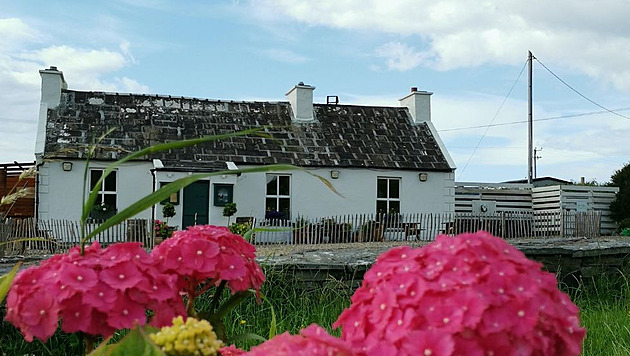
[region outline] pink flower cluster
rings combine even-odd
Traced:
[[[233,345],[229,345],[231,346],[225,346],[219,349],[218,355],[222,356],[238,356],[246,354],[246,351],[239,349]]]
[[[225,281],[233,293],[246,290],[251,288],[259,290],[265,278],[261,268],[255,261],[255,247],[240,236],[231,233],[228,228],[208,225],[199,225],[190,227],[184,231],[176,231],[171,238],[166,240],[152,251],[152,256],[159,261],[163,271],[179,275],[179,286],[193,296],[200,294],[196,289],[198,285],[210,279],[208,286]]]
[[[350,356],[355,355],[350,346],[342,340],[329,335],[326,330],[316,324],[312,324],[306,328],[301,330],[299,335],[291,335],[287,332],[276,336],[272,339],[252,348],[244,355],[253,356],[265,356],[269,355],[286,356],[293,355],[298,356],[305,355]]]
[[[541,265],[526,258],[524,254],[501,239],[484,232],[453,237],[441,235],[430,245],[417,249],[406,247],[395,248],[381,255],[375,264],[365,275],[362,286],[353,294],[351,306],[343,312],[333,326],[342,326],[342,338],[351,344],[358,355],[423,355],[440,356],[463,355],[579,355],[586,330],[579,326],[578,309],[565,293],[559,292],[555,276],[541,270]]]
[[[142,248],[140,243],[117,243],[103,250],[96,241],[81,255],[79,247],[74,248],[65,254],[56,255],[37,266],[21,271],[14,281],[8,297],[6,320],[12,323],[22,331],[27,341],[32,341],[34,336],[44,341],[56,331],[60,316],[62,320],[61,328],[67,332],[82,332],[93,335],[109,336],[117,329],[130,328],[137,324],[144,325],[146,321],[146,308],[156,312],[151,324],[157,326],[169,325],[174,316],[185,314],[182,301],[175,286],[176,277],[161,273],[156,267],[156,261]]]

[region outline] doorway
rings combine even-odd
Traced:
[[[209,181],[197,181],[184,188],[183,199],[183,206],[182,229],[184,229],[190,226],[208,224],[209,218]]]

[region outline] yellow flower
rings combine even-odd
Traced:
[[[189,317],[184,324],[183,317],[179,316],[173,319],[173,325],[169,327],[164,327],[159,331],[154,334],[149,334],[153,341],[168,355],[186,356],[191,355],[199,355],[210,356],[217,355],[218,351],[224,344],[218,339],[209,322],[205,320],[199,320]]]
[[[241,325],[245,325],[246,323],[246,321],[245,320],[241,320],[240,323]]]

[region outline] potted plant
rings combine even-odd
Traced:
[[[168,225],[168,220],[176,215],[176,213],[174,205],[168,202],[164,204],[162,210],[162,214],[166,221],[161,221],[156,219],[154,222],[154,226],[156,244],[160,243],[166,239],[171,237],[173,233],[177,228],[176,226],[172,226]]]
[[[95,204],[90,215],[92,219],[101,220],[105,220],[111,217],[116,214],[116,209],[112,206],[103,202],[100,204]]]
[[[270,220],[286,220],[287,218],[287,214],[283,212],[275,210],[268,210],[265,215],[265,219]]]
[[[236,203],[226,203],[224,207],[222,212],[223,216],[228,218],[228,227],[230,224],[231,216],[232,216],[237,212],[237,208]]]

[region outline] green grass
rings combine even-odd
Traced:
[[[630,355],[630,284],[624,275],[619,272],[615,275],[605,275],[580,281],[577,288],[562,288],[568,292],[572,299],[580,308],[580,317],[582,325],[587,329],[587,334],[583,344],[583,355],[593,356],[598,355],[605,356]]]
[[[257,304],[254,297],[246,301],[234,310],[226,319],[226,328],[229,336],[247,333],[255,333],[267,338],[269,331],[272,306],[277,318],[277,333],[286,332],[297,333],[300,329],[312,323],[318,323],[330,331],[334,335],[339,335],[339,330],[332,330],[331,326],[343,309],[349,306],[349,300],[354,290],[345,283],[332,280],[321,284],[305,285],[287,273],[267,271],[267,281],[263,287],[262,292],[271,303],[264,302]],[[630,283],[619,273],[617,276],[589,279],[576,283],[577,287],[561,286],[572,298],[580,308],[582,325],[587,328],[587,336],[584,342],[584,356],[599,355],[603,356],[630,355]],[[26,343],[19,332],[8,323],[3,322],[0,326],[0,355],[78,355],[82,350],[79,337],[58,332],[45,344],[39,341]],[[236,346],[247,347],[254,345],[255,341],[238,341]],[[4,310],[0,308],[0,315],[4,316]],[[200,301],[200,304],[207,303],[207,299]]]

